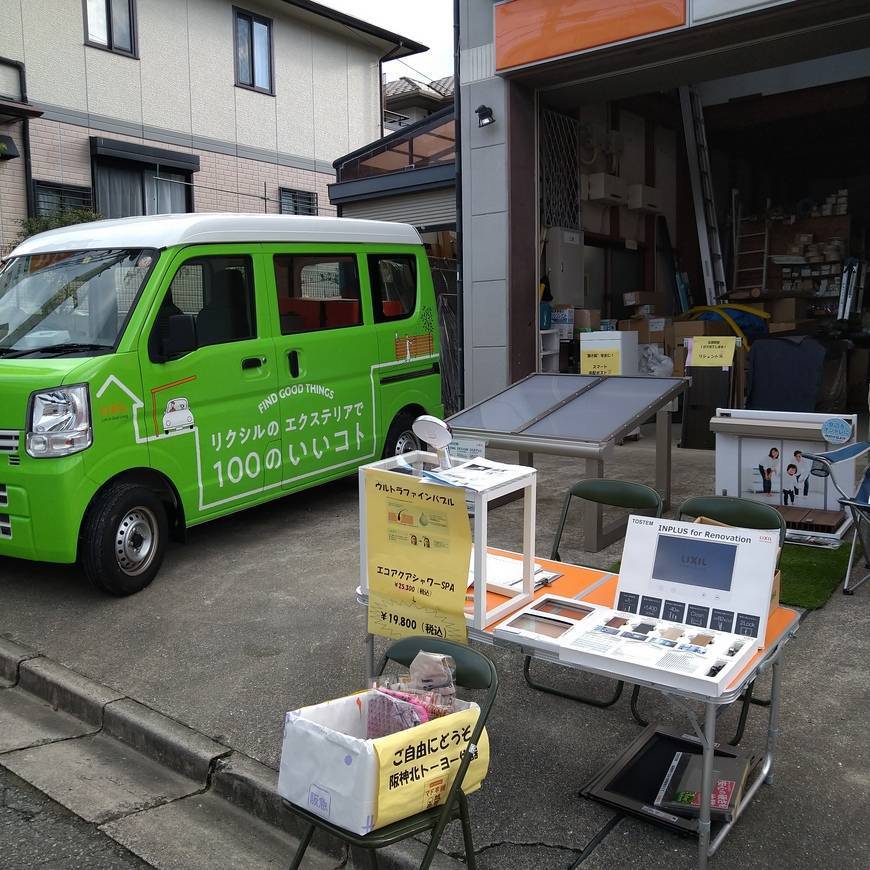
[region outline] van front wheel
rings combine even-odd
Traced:
[[[165,507],[153,491],[142,485],[120,482],[110,486],[97,496],[85,520],[81,544],[81,561],[84,572],[95,587],[111,595],[124,596],[136,593],[148,586],[157,574],[165,554],[168,526]]]
[[[388,432],[385,442],[383,457],[386,458],[422,449],[421,443],[411,428],[416,416],[408,413],[401,413],[393,421]]]

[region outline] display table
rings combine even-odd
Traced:
[[[755,780],[748,785],[731,821],[723,825],[715,837],[711,838],[710,805],[701,801],[700,817],[693,826],[698,834],[698,869],[703,870],[761,785],[772,781],[773,760],[779,728],[781,685],[780,660],[782,650],[797,630],[800,617],[796,611],[781,606],[771,611],[766,628],[764,648],[753,655],[720,696],[711,697],[657,683],[637,679],[614,668],[610,670],[582,667],[559,659],[558,654],[526,646],[521,643],[494,638],[492,631],[502,620],[490,623],[482,630],[468,628],[469,639],[514,649],[528,657],[604,676],[657,690],[688,716],[702,746],[704,763],[702,793],[711,793],[716,729],[717,709],[733,703],[760,674],[770,669],[772,676],[767,742],[764,757]],[[606,607],[614,607],[618,580],[617,575],[603,571],[539,559],[542,568],[562,574],[549,585],[536,591],[535,598],[555,594]],[[487,612],[505,601],[496,593],[488,591]],[[683,700],[695,701],[704,704],[703,722],[696,714]],[[374,638],[369,636],[370,673],[374,660]],[[490,548],[490,553],[521,558],[518,554],[512,554]],[[358,589],[358,601],[367,605],[367,596]]]

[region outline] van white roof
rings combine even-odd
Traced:
[[[146,248],[163,248],[178,245],[245,242],[373,243],[400,244],[422,244],[416,228],[406,224],[345,218],[298,216],[266,214],[205,213],[201,214],[171,214],[96,221],[48,231],[28,238],[13,251],[10,256],[85,249]]]

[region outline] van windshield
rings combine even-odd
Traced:
[[[150,249],[106,249],[43,253],[11,258],[0,271],[0,357],[35,355],[62,355],[66,353],[98,353],[111,351],[115,346],[128,315],[158,256],[157,251]]]

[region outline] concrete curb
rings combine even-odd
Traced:
[[[277,771],[202,734],[130,698],[9,640],[0,637],[0,679],[47,702],[54,708],[100,728],[105,735],[115,738],[177,773],[201,783],[204,788],[270,826],[298,838],[306,825],[286,807],[277,792]],[[377,853],[382,870],[408,870],[419,866],[426,846],[417,841],[410,840]],[[343,844],[318,832],[311,847],[338,859],[344,855]],[[456,870],[467,865],[441,853],[436,853],[432,870]],[[361,856],[356,866],[367,866],[366,860]]]
[[[233,750],[129,698],[124,698],[107,705],[104,712],[103,732],[126,743],[152,759],[176,772],[202,783],[206,788],[209,784],[214,762],[219,758],[229,755]]]
[[[0,637],[0,687],[11,687],[17,684],[19,677],[19,668],[22,663],[31,659],[39,657],[40,653],[18,644],[4,637]]]
[[[54,708],[64,711],[89,724],[99,727],[103,725],[104,710],[107,705],[124,697],[123,693],[118,692],[88,679],[79,674],[42,656],[21,663],[19,670],[18,687],[46,701]]]

